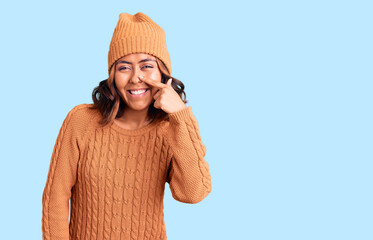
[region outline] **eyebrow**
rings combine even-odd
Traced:
[[[155,59],[147,58],[142,60],[141,60],[137,63],[147,62],[148,61],[152,61],[156,62],[156,60]],[[133,63],[123,60],[120,61],[116,64],[123,63],[127,64],[131,64]]]

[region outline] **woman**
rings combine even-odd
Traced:
[[[171,66],[163,29],[142,12],[134,15],[122,13],[113,34],[108,54],[109,66],[109,77],[95,88],[92,95],[93,104],[81,104],[74,107],[67,115],[59,132],[53,152],[42,200],[43,205],[42,228],[44,239],[167,239],[163,210],[164,183],[168,182],[173,198],[183,203],[197,203],[204,199],[211,191],[211,178],[208,165],[204,158],[206,149],[201,140],[197,121],[192,112],[191,106],[187,108],[183,83],[171,76]],[[71,197],[71,216],[69,212],[69,201]]]

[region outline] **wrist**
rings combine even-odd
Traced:
[[[169,115],[171,122],[178,122],[185,121],[185,119],[189,117],[191,111],[191,107],[190,106],[188,107],[186,106],[181,109],[181,110],[171,113],[169,113]]]

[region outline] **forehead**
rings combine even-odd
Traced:
[[[119,61],[123,60],[131,62],[138,62],[140,60],[147,59],[151,59],[155,60],[155,57],[151,55],[144,53],[132,53],[134,54],[129,54],[117,60]]]

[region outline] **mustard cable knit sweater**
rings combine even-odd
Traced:
[[[47,179],[42,198],[43,209],[42,222],[43,240],[76,239],[86,240],[107,239],[167,239],[164,219],[163,202],[165,183],[168,182],[173,198],[183,203],[197,203],[204,199],[211,191],[211,178],[208,164],[204,159],[206,149],[201,140],[197,122],[190,107],[169,115],[169,121],[153,122],[141,129],[131,130],[122,128],[114,122],[102,128],[97,122],[102,117],[98,110],[92,110],[88,108],[91,104],[81,104],[74,107],[67,115],[59,132],[52,155]],[[71,214],[69,223],[69,201],[71,197]]]

